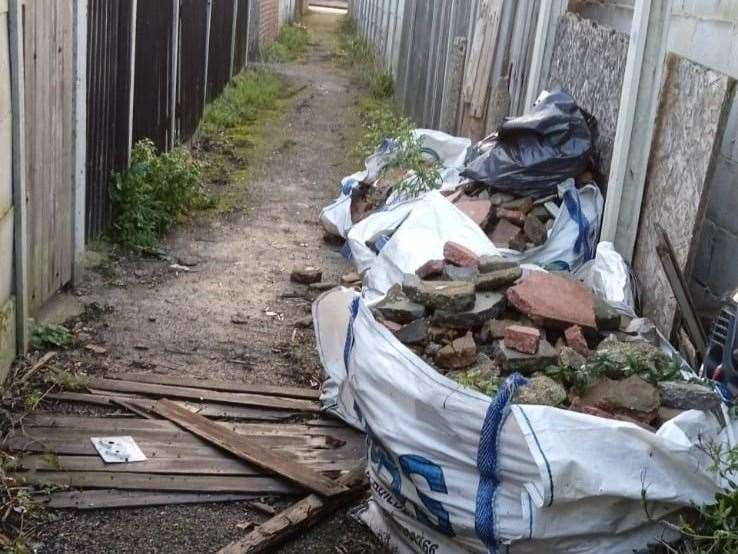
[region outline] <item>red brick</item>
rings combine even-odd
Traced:
[[[446,261],[460,267],[478,267],[481,259],[471,250],[459,244],[449,240],[444,246],[443,254]]]
[[[416,275],[422,279],[428,279],[428,278],[441,275],[444,269],[445,265],[445,260],[430,260],[424,264],[415,271]]]
[[[491,208],[491,204],[490,200],[480,199],[465,199],[461,199],[454,205],[478,225],[485,223],[489,215]]]
[[[492,233],[488,235],[489,239],[496,247],[503,248],[508,248],[510,241],[514,239],[520,232],[520,228],[514,225],[508,221],[503,219],[497,223]]]
[[[565,337],[567,345],[575,351],[586,358],[592,355],[582,329],[579,325],[574,325],[565,329]]]
[[[498,208],[496,213],[498,218],[507,220],[515,224],[520,226],[524,225],[526,217],[524,213],[517,210],[513,210],[505,208]]]
[[[594,309],[595,300],[591,291],[580,283],[552,273],[533,272],[517,284],[506,291],[507,299],[517,310],[526,315],[554,327],[564,329],[574,324],[587,328],[596,328]]]
[[[538,350],[540,340],[541,336],[540,332],[537,328],[518,325],[510,325],[504,331],[504,343],[506,347],[527,354],[535,354]]]

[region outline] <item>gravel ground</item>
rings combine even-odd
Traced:
[[[162,245],[171,255],[196,263],[190,272],[173,272],[165,261],[139,258],[118,259],[105,271],[92,272],[78,289],[82,302],[110,306],[113,310],[88,323],[86,331],[108,350],[107,356],[95,361],[98,372],[108,367],[147,368],[160,373],[242,380],[261,383],[317,386],[320,370],[311,329],[295,329],[294,322],[310,314],[310,301],[280,296],[297,288],[289,283],[289,272],[294,266],[315,265],[324,268],[324,280],[334,281],[351,269],[336,247],[326,245],[318,219],[319,210],[335,196],[338,182],[347,170],[347,145],[356,132],[356,91],[349,74],[335,64],[332,52],[339,15],[313,14],[307,18],[313,40],[309,53],[303,62],[278,67],[298,93],[293,98],[288,109],[268,133],[266,155],[248,162],[254,167],[248,185],[248,205],[225,218],[199,218],[176,229]],[[118,553],[179,552],[213,552],[245,533],[235,526],[246,521],[262,521],[264,516],[248,508],[244,502],[82,512],[57,512],[58,519],[40,530],[41,553],[97,552]],[[384,551],[363,526],[345,512],[334,516],[282,548],[279,552],[322,553],[367,553]],[[247,325],[234,325],[230,320],[236,312],[249,321]]]

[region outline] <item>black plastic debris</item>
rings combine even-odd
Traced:
[[[505,121],[497,132],[476,145],[470,150],[463,176],[485,184],[494,190],[506,192],[519,196],[531,196],[540,197],[556,192],[557,185],[569,178],[576,177],[592,165],[593,149],[592,117],[581,109],[571,95],[561,90],[556,90],[541,97],[536,105],[525,115]]]

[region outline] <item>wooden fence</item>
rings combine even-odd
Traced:
[[[294,0],[0,0],[0,383],[16,352],[25,352],[29,337],[27,322],[61,289],[78,278],[86,240],[96,238],[110,226],[113,216],[110,200],[112,174],[126,169],[133,143],[148,137],[163,151],[190,140],[196,132],[207,102],[216,98],[258,49],[258,23],[254,17],[263,2],[294,6]]]

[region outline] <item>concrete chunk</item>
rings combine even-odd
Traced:
[[[482,274],[477,277],[475,281],[476,290],[480,292],[487,291],[496,290],[503,287],[511,285],[521,278],[522,272],[521,267],[517,266],[506,269],[503,269]]]
[[[557,364],[558,354],[556,350],[548,341],[541,339],[538,350],[535,354],[528,354],[516,351],[506,347],[501,341],[498,345],[498,350],[495,358],[506,373],[519,372],[525,375],[530,375],[539,371],[545,370],[548,366]]]
[[[476,296],[474,284],[469,282],[445,281],[424,281],[413,275],[406,275],[403,284],[403,290],[408,297],[415,302],[431,308],[460,312],[471,309],[475,304]]]
[[[503,294],[495,293],[480,293],[476,295],[475,305],[470,309],[460,312],[442,309],[436,310],[432,317],[432,325],[439,327],[446,327],[456,329],[470,329],[482,326],[486,321],[498,317],[506,307],[506,300]]]

